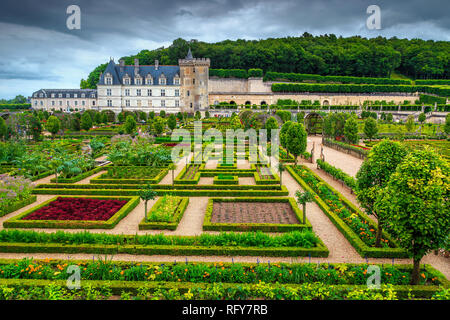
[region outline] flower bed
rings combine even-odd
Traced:
[[[112,197],[60,197],[55,197],[8,220],[3,223],[4,228],[107,228],[111,229],[139,203],[139,197],[122,197],[118,198]]]
[[[0,174],[0,217],[19,209],[35,201],[36,197],[31,195],[34,185],[30,180],[20,176],[16,177],[13,177],[6,174]]]
[[[207,283],[211,284],[216,282],[227,283],[262,283],[299,284],[320,282],[327,285],[351,285],[362,286],[366,284],[371,273],[367,271],[369,264],[344,264],[270,263],[179,263],[167,262],[163,264],[147,263],[133,263],[116,261],[112,262],[105,262],[101,260],[68,261],[50,260],[34,260],[26,258],[18,261],[0,260],[0,279],[12,279],[17,278],[28,279],[66,280],[68,276],[67,268],[72,264],[80,265],[80,280],[123,281],[146,281]],[[381,282],[386,285],[409,285],[411,278],[411,265],[379,265]],[[420,271],[421,275],[419,284],[410,288],[442,285],[448,288],[449,282],[440,272],[428,265],[424,265]]]
[[[303,213],[298,207],[293,198],[268,198],[246,197],[244,198],[210,198],[209,200],[204,219],[203,230],[214,231],[250,231],[279,232],[284,232],[296,230],[312,230],[312,226],[307,219],[305,224],[302,223]],[[236,205],[238,209],[231,207],[221,208],[220,205]],[[235,222],[250,220],[258,222]],[[250,205],[252,208],[245,208],[245,205]],[[224,219],[229,221],[224,223]]]
[[[359,210],[339,193],[316,175],[309,169],[303,166],[287,166],[287,170],[293,177],[305,190],[310,191],[314,195],[313,199],[361,255],[367,257],[391,257],[406,258],[407,254],[403,249],[399,248],[393,239],[384,231],[382,235],[382,248],[378,248],[374,247],[376,236],[377,225],[370,218]]]
[[[176,230],[177,227],[186,209],[189,202],[189,198],[185,197],[167,196],[167,195],[158,199],[158,201],[153,205],[151,209],[148,213],[148,222],[144,218],[139,225],[139,230],[159,229]]]

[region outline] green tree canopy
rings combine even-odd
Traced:
[[[125,122],[124,127],[126,133],[128,134],[132,134],[135,132],[136,128],[136,122],[135,118],[131,115],[128,115]]]
[[[55,116],[54,117],[53,115],[48,118],[45,126],[47,131],[49,131],[53,136],[58,133],[58,132],[60,129],[61,123],[59,119]]]
[[[86,112],[85,111],[81,117],[81,129],[88,131],[88,130],[92,128],[92,120],[90,114]]]
[[[425,150],[415,150],[405,157],[404,161],[398,165],[396,172],[392,174],[387,185],[375,203],[375,210],[389,217],[389,231],[397,240],[401,247],[405,248],[413,259],[414,263],[412,277],[412,284],[417,284],[419,278],[420,262],[423,256],[432,250],[442,248],[450,233],[450,221],[449,217],[450,207],[449,197],[450,193],[450,165],[431,149],[426,148]]]
[[[364,133],[369,140],[371,140],[378,132],[377,120],[371,117],[368,117],[364,122],[364,127],[363,129]]]
[[[345,138],[348,142],[356,144],[359,140],[358,129],[358,125],[355,117],[351,116],[346,120],[344,128],[344,134]]]
[[[293,123],[289,128],[287,134],[287,148],[289,152],[293,154],[295,158],[295,166],[297,163],[297,157],[305,152],[307,144],[307,133],[302,123]]]

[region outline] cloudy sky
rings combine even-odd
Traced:
[[[388,37],[432,39],[450,41],[450,20],[448,16],[450,1],[446,0],[368,0],[150,0],[4,0],[0,2],[0,98],[10,99],[19,94],[30,96],[32,92],[42,88],[79,88],[80,78],[86,78],[92,69],[112,57],[117,61],[120,57],[136,53],[143,49],[152,49],[170,45],[175,38],[194,39],[210,42],[232,39],[260,39],[270,37],[299,36],[305,31],[316,35],[328,33],[345,36],[360,35],[366,37],[384,36]],[[375,4],[381,8],[381,30],[368,30],[365,22],[369,16],[366,12],[368,6]],[[65,24],[69,16],[66,12],[68,5],[77,4],[81,10],[81,30],[69,30]]]

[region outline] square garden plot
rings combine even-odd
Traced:
[[[283,232],[306,229],[312,229],[311,225],[307,219],[303,225],[303,212],[298,207],[294,198],[253,198],[212,198],[209,200],[204,219],[203,230],[226,231],[255,231],[257,230],[269,232]]]
[[[2,224],[6,228],[59,228],[63,229],[84,228],[112,229],[121,220],[139,204],[140,199],[136,196],[109,197],[105,196],[97,197],[91,197],[57,196],[6,221]]]

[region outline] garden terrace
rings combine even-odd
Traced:
[[[148,215],[147,221],[145,221],[145,216],[139,225],[139,230],[161,229],[172,230],[176,230],[179,223],[182,218],[185,211],[189,202],[189,197],[182,197],[170,196],[166,195],[158,199],[158,200],[152,207]]]
[[[287,169],[294,179],[301,185],[303,189],[312,193],[313,199],[322,210],[339,230],[353,246],[360,255],[364,257],[391,257],[402,258],[407,257],[406,251],[398,247],[395,241],[384,231],[382,235],[382,248],[374,248],[377,225],[367,215],[363,213],[337,191],[320,178],[308,168],[304,166],[294,166],[288,165]]]
[[[237,198],[233,199],[227,198],[210,198],[208,204],[205,215],[203,226],[203,230],[222,231],[254,231],[259,230],[267,232],[282,232],[307,229],[311,231],[312,227],[307,219],[303,225],[303,213],[298,207],[293,198]]]
[[[33,253],[50,253],[54,252],[75,254],[76,253],[106,254],[161,255],[190,255],[213,256],[217,255],[232,256],[262,256],[293,257],[298,256],[327,257],[329,252],[323,243],[312,231],[306,230],[301,232],[295,231],[278,235],[269,235],[261,232],[253,233],[236,233],[202,234],[198,236],[169,236],[161,234],[131,235],[124,235],[83,232],[69,232],[59,231],[55,233],[4,229],[0,231],[0,252]]]
[[[50,228],[67,229],[86,228],[111,229],[115,227],[120,220],[127,216],[139,203],[139,197],[75,197],[59,196],[50,199],[4,222],[3,225],[6,228]]]

